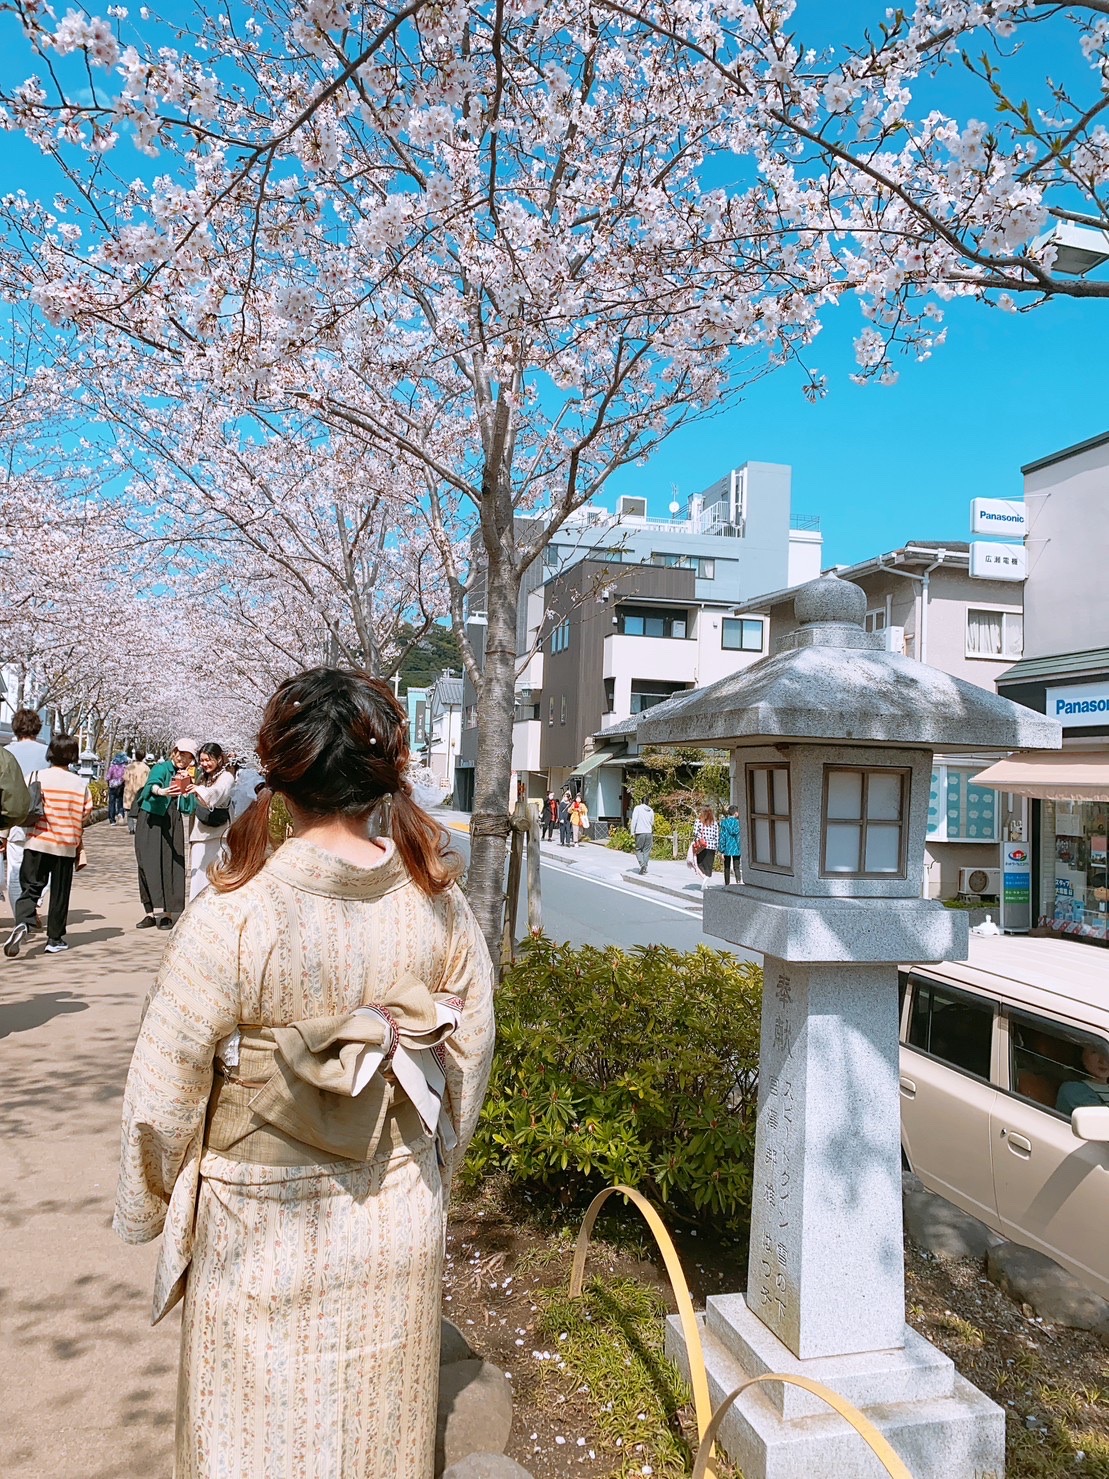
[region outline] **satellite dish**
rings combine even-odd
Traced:
[[[680,504],[676,501],[672,501],[669,506],[669,512],[673,515],[677,514],[680,510]]]

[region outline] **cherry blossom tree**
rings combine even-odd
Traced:
[[[892,379],[891,346],[932,351],[945,298],[971,294],[1007,307],[1055,293],[1102,292],[1056,272],[1053,246],[1035,241],[1052,212],[1102,220],[1104,36],[1098,0],[1073,6],[932,0],[884,16],[853,48],[806,47],[792,33],[793,6],[773,0],[418,0],[398,10],[333,0],[268,0],[244,13],[221,8],[169,28],[146,14],[136,32],[120,8],[58,20],[34,0],[10,0],[35,74],[3,95],[6,118],[53,161],[60,187],[49,203],[17,194],[4,205],[0,282],[11,299],[33,301],[50,324],[79,330],[83,354],[107,364],[125,354],[152,402],[166,384],[167,413],[202,387],[223,426],[304,417],[394,472],[435,544],[466,666],[479,688],[479,743],[470,894],[489,940],[498,937],[510,765],[517,601],[522,577],[567,516],[686,421],[721,410],[755,374],[808,353],[826,307],[853,295],[865,316],[855,351],[860,375]],[[1089,101],[1043,83],[1046,118],[1010,95],[998,77],[1008,49],[1045,19],[1072,25],[1095,87]],[[972,78],[1003,112],[992,132],[941,105],[946,73],[980,42]],[[477,577],[487,620],[483,668],[466,642],[465,606]],[[478,570],[463,555],[469,530],[478,534]]]

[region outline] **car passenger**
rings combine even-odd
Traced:
[[[1064,1083],[1060,1088],[1056,1101],[1056,1108],[1069,1115],[1076,1107],[1109,1105],[1109,1051],[1102,1045],[1089,1044],[1082,1049],[1081,1060],[1082,1069],[1090,1076],[1087,1080],[1075,1080]]]

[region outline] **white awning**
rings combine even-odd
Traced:
[[[1109,749],[1096,751],[1084,750],[1068,750],[1040,753],[1018,753],[996,763],[974,777],[975,784],[992,787],[1002,791],[1039,799],[1066,800],[1109,800]]]

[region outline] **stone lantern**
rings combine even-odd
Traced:
[[[966,958],[967,917],[921,897],[932,753],[1060,747],[1060,727],[1042,715],[883,648],[880,637],[863,631],[866,597],[859,588],[829,575],[800,588],[794,606],[799,625],[774,655],[709,687],[674,699],[639,721],[639,743],[710,744],[732,752],[732,794],[743,828],[743,885],[705,890],[705,932],[763,953],[765,968],[751,1240],[745,1292],[708,1299],[703,1336],[714,1402],[751,1376],[769,1371],[811,1376],[865,1410],[919,1479],[984,1479],[1004,1473],[1004,1413],[956,1373],[950,1360],[905,1324],[902,1231],[897,964]],[[805,1390],[773,1383],[749,1390],[725,1420],[720,1441],[749,1479],[839,1479],[870,1471],[849,1427]],[[679,1328],[667,1332],[672,1356],[685,1359]]]

